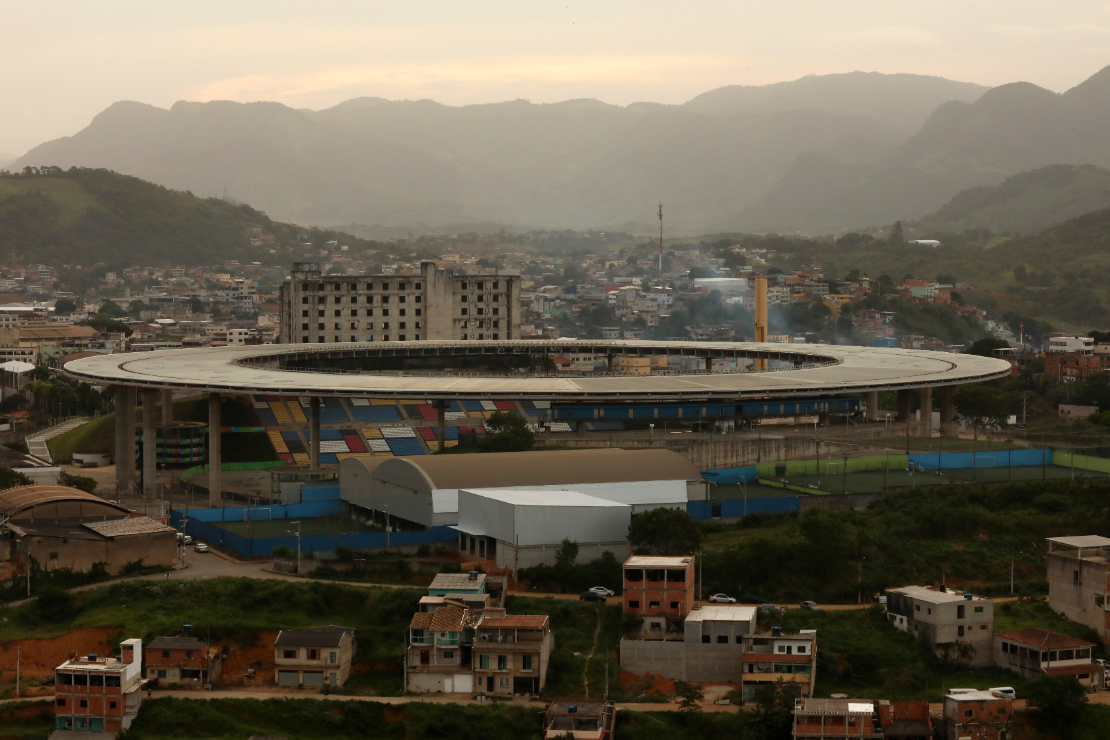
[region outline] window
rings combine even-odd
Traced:
[[[490,659],[489,661],[490,656],[487,654],[482,654],[479,658],[479,668],[485,670],[489,670]]]
[[[308,310],[302,310],[302,317],[306,317],[310,314],[308,314]]]
[[[662,623],[660,622],[650,622],[650,629],[654,630],[658,630],[662,629]]]
[[[87,686],[87,674],[81,673],[77,673],[73,675],[73,685],[78,686]]]
[[[985,625],[987,624],[981,624],[980,627],[981,630],[985,630],[987,626]]]
[[[678,609],[680,606],[680,602],[675,601],[671,601],[670,604],[670,608],[673,609]]]
[[[461,310],[461,315],[465,315],[464,316],[468,314],[468,309],[465,307],[464,306]]]
[[[337,664],[337,651],[329,651],[329,658],[328,662],[331,664]]]
[[[56,552],[50,552],[49,555],[49,559],[52,560],[58,560],[58,553]]]
[[[638,600],[630,600],[628,603],[628,607],[631,609],[638,609],[640,605]]]
[[[341,303],[342,302],[342,298],[340,296],[336,296],[333,301],[337,304]]]
[[[89,685],[95,687],[103,687],[104,683],[104,676],[101,674],[90,674],[89,679]]]
[[[79,701],[79,706],[82,708],[87,708],[88,706],[88,701],[83,699]]]
[[[320,309],[317,314],[318,316],[319,317],[323,317],[325,314],[324,310]]]
[[[193,660],[193,652],[191,651],[186,651],[185,655],[185,659],[188,660]]]
[[[508,688],[510,684],[510,679],[507,677],[499,678],[499,688]]]
[[[399,311],[399,315],[401,316],[405,316],[406,314],[406,309],[400,309]]]
[[[389,316],[389,309],[382,309],[382,311],[381,315],[384,316]]]
[[[983,613],[984,611],[984,607],[982,606],[977,606],[975,607],[974,608],[974,613]]]
[[[116,709],[117,707],[117,702],[113,701],[109,701],[109,708],[112,709]]]
[[[965,606],[961,604],[957,606],[957,619],[965,619]]]
[[[506,655],[497,655],[497,670],[508,670],[508,660]]]
[[[915,611],[920,611],[920,605],[915,605]]]
[[[1077,570],[1073,571],[1073,583],[1078,583],[1079,581],[1079,572],[1080,571]]]
[[[406,296],[402,295],[398,297],[398,302],[401,303],[405,303],[406,301]]]
[[[66,706],[66,700],[63,698],[59,698],[57,699],[56,700],[56,705],[62,707]]]
[[[712,641],[709,635],[705,635],[703,634],[701,638],[701,642],[704,644],[708,644]]]
[[[319,654],[318,650],[314,649],[308,649],[308,660],[317,660]]]
[[[533,666],[533,656],[529,654],[522,655],[522,670],[532,670]]]
[[[166,659],[170,658],[170,651],[168,650],[163,650],[161,653],[161,658]]]
[[[444,659],[453,659],[454,657],[454,651],[452,650],[445,650],[444,652],[443,650],[443,655]]]
[[[796,650],[797,654],[805,654],[807,650],[806,646],[799,645]]]
[[[422,309],[418,308],[416,309],[415,310],[415,315],[417,316],[421,316],[422,314]]]
[[[931,615],[931,608],[928,608],[927,610],[927,614]]]
[[[781,653],[785,653],[786,651],[786,646],[782,645],[778,645],[777,648],[777,652]]]
[[[717,635],[717,644],[728,644],[729,640],[727,635]]]
[[[422,303],[422,298],[420,295],[416,295],[418,296],[415,296],[415,302],[419,304],[420,303]]]
[[[166,678],[167,676],[167,671],[163,669],[159,669],[158,672],[158,678]]]
[[[964,635],[965,630],[963,625],[959,625],[958,628],[958,636],[963,637]]]
[[[290,650],[286,649],[288,650],[283,650],[283,659],[296,659],[297,655],[296,654],[296,650]]]
[[[968,709],[964,711],[964,717],[967,718],[972,718],[973,716],[973,710]]]
[[[381,299],[381,304],[385,304],[389,303],[389,296],[382,296]]]
[[[308,298],[307,296],[303,296],[302,299],[302,304],[308,304]]]
[[[358,310],[356,309],[351,309],[350,315],[353,317],[357,317],[358,315]]]
[[[649,602],[649,608],[652,609],[658,609],[660,606],[660,602],[656,601],[653,601]]]

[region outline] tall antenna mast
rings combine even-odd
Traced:
[[[658,274],[660,286],[662,286],[663,282],[662,264],[663,256],[663,205],[660,201],[658,214],[660,225],[659,254]]]

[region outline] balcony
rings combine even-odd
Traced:
[[[410,643],[414,645],[429,645],[433,644],[433,636],[414,636],[410,638]]]
[[[435,646],[459,646],[459,638],[455,638],[435,638]]]

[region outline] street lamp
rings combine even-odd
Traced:
[[[294,521],[289,524],[297,524],[297,529],[296,533],[297,539],[297,569],[296,571],[298,575],[300,574],[301,562],[301,521]],[[292,533],[292,530],[287,530],[288,533]]]

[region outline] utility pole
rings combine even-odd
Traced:
[[[289,524],[296,524],[298,528],[296,533],[297,539],[297,574],[300,575],[301,565],[301,521],[296,521]]]
[[[658,278],[659,279],[660,287],[662,287],[663,283],[662,262],[663,258],[663,205],[661,201],[659,204],[658,216],[660,224],[659,253]]]
[[[20,696],[20,649],[21,645],[17,644],[17,651],[16,674],[16,681],[15,694],[17,698]]]

